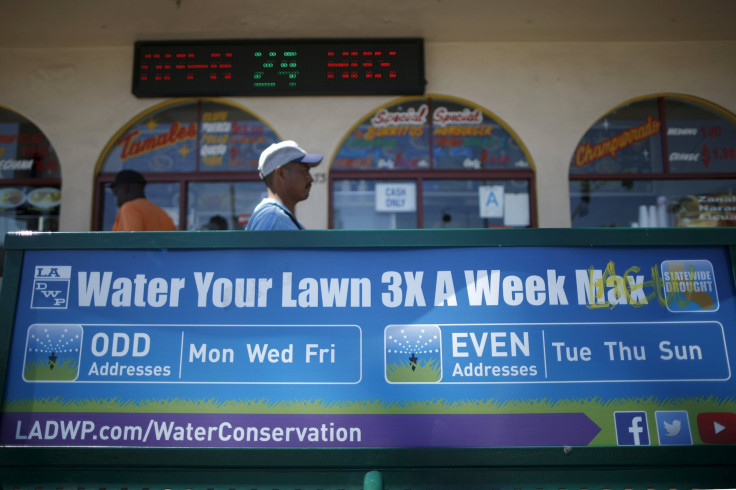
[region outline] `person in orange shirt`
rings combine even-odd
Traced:
[[[145,198],[145,190],[146,181],[142,174],[133,170],[122,170],[116,176],[111,189],[117,200],[117,204],[120,208],[113,226],[113,231],[174,231],[178,229],[171,218],[164,210]]]

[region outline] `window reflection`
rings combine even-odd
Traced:
[[[334,228],[341,229],[453,228],[530,227],[529,182],[525,180],[489,180],[457,179],[395,180],[341,179],[334,182],[332,207],[334,218]],[[398,202],[388,204],[401,208],[394,212],[387,211],[381,199],[393,199]],[[418,202],[404,204],[398,201],[407,195],[421,203],[418,210]],[[388,186],[393,193],[386,194],[380,186]],[[419,224],[419,208],[424,222]]]
[[[424,228],[473,228],[529,226],[530,221],[528,204],[529,198],[528,182],[524,180],[515,181],[491,180],[427,180],[424,184],[423,200],[424,218]],[[495,211],[483,212],[493,206],[497,207]],[[489,189],[487,193],[482,193],[483,188]]]
[[[570,193],[572,208],[572,226],[577,227],[661,227],[732,226],[736,221],[736,180],[594,180],[590,181],[570,181]]]
[[[345,179],[334,182],[333,203],[334,229],[408,229],[417,228],[417,211],[378,211],[376,203],[376,183],[413,184],[413,181],[367,180],[362,179],[358,180]]]
[[[188,184],[187,209],[187,229],[194,230],[215,229],[215,225],[222,217],[227,225],[227,229],[244,229],[251,212],[266,194],[265,187],[262,182],[198,182]]]

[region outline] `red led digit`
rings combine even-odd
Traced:
[[[301,95],[330,93],[341,94],[353,93],[357,94],[421,92],[413,65],[421,66],[421,49],[421,42],[407,39],[408,48],[404,48],[403,41],[386,41],[365,39],[356,41],[346,40],[338,44],[321,40],[268,43],[260,41],[247,41],[230,43],[210,41],[185,43],[137,42],[135,71],[138,78],[133,85],[133,93],[140,97],[156,96],[166,92],[174,96],[182,94],[218,94],[233,90],[238,94],[269,93]],[[238,79],[244,77],[258,81],[233,88],[237,58]],[[410,57],[407,70],[403,57]]]

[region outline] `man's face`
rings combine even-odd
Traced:
[[[284,176],[289,195],[299,202],[308,198],[312,183],[314,180],[310,173],[310,168],[307,164],[299,162],[292,162],[284,166]]]

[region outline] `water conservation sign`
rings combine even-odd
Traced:
[[[736,304],[728,247],[672,247],[467,247],[163,250],[28,250],[24,253],[5,389],[0,435],[2,444],[16,446],[287,447],[376,448],[417,447],[602,446],[736,444],[736,391],[731,362],[736,356]]]

